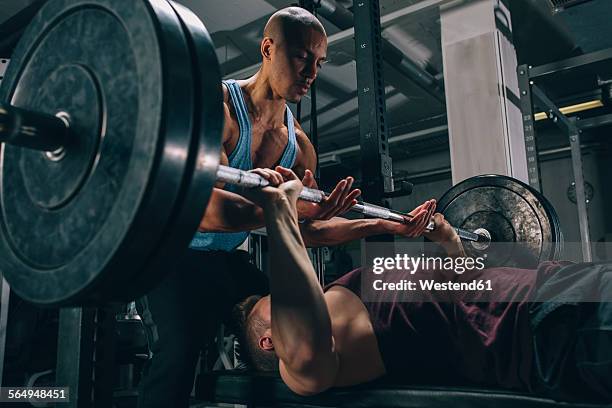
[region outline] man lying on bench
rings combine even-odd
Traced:
[[[279,186],[245,191],[244,195],[264,209],[269,246],[270,297],[251,296],[235,307],[242,346],[242,356],[258,370],[277,371],[290,389],[301,395],[313,395],[335,386],[348,386],[366,382],[386,375],[413,382],[434,384],[464,384],[499,387],[540,393],[557,399],[576,400],[612,400],[612,303],[576,302],[577,296],[598,291],[612,292],[612,266],[546,262],[537,271],[506,268],[485,269],[478,272],[507,290],[505,302],[480,301],[476,292],[468,302],[457,300],[439,302],[435,295],[418,302],[361,300],[361,274],[368,273],[366,269],[353,271],[322,289],[317,280],[299,231],[295,202],[303,185],[290,169],[276,168],[286,181]],[[441,244],[450,256],[463,256],[463,249],[455,231],[440,214],[435,214],[436,230],[426,236]],[[436,204],[432,201],[424,204],[416,216],[423,230]],[[551,301],[534,303],[529,295],[537,287]],[[458,274],[448,280],[462,279]]]

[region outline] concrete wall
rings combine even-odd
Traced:
[[[580,238],[577,207],[568,197],[568,190],[573,180],[570,155],[566,154],[540,161],[542,191],[556,210],[560,220],[566,246],[564,255],[565,259],[581,260],[580,246],[572,243],[580,243]],[[612,209],[612,199],[609,189],[612,179],[611,162],[612,158],[609,152],[597,149],[583,152],[583,167],[585,181],[593,186],[593,197],[587,206],[591,241],[609,241],[612,237],[606,234],[612,234],[612,215],[609,210]]]

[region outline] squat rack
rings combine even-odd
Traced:
[[[583,260],[588,262],[592,260],[587,203],[580,141],[583,130],[595,128],[612,123],[612,114],[607,114],[584,120],[566,116],[551,99],[545,90],[545,80],[554,80],[554,74],[560,74],[590,72],[594,71],[598,73],[602,65],[609,67],[612,62],[612,48],[610,48],[534,67],[524,64],[518,67],[518,75],[523,126],[528,168],[529,184],[540,191],[540,173],[536,142],[534,104],[544,110],[546,114],[568,138],[570,146],[571,158],[575,189]]]

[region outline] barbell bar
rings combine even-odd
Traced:
[[[255,173],[233,168],[228,166],[220,165],[217,171],[217,180],[227,183],[237,185],[248,188],[260,188],[268,186],[269,182],[263,177]],[[411,219],[410,215],[399,212],[380,206],[360,201],[352,206],[349,210],[363,214],[370,217],[385,219],[401,223],[405,223]],[[491,237],[487,230],[483,228],[479,228],[478,233],[455,227],[454,228],[461,239],[478,243],[481,249],[485,250],[491,241]],[[299,198],[305,201],[316,203],[321,203],[328,194],[320,190],[304,187],[300,193]],[[427,232],[435,230],[435,224],[432,218],[426,227]]]

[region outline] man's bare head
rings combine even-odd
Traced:
[[[271,38],[277,41],[281,42],[286,38],[294,37],[295,30],[308,29],[315,30],[326,37],[326,32],[320,21],[311,13],[300,7],[287,7],[276,12],[270,17],[264,29],[263,36]]]
[[[275,353],[271,335],[271,321],[270,296],[261,297],[263,296],[253,295],[234,306],[233,312],[234,326],[241,348],[241,359],[257,370],[264,371],[278,371],[278,358]]]
[[[278,11],[271,16],[264,29],[264,37],[261,44],[261,52],[263,59],[263,71],[269,80],[274,95],[296,103],[305,94],[316,77],[321,64],[326,60],[327,38],[324,27],[316,17],[306,10],[298,7],[288,7]]]

